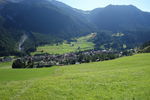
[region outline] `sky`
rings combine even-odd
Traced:
[[[104,7],[110,4],[117,5],[131,5],[131,4],[144,11],[146,11],[150,12],[150,0],[58,0],[56,1],[60,1],[71,6],[71,7],[84,10],[91,10],[95,8]]]

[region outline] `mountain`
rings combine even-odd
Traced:
[[[92,22],[100,29],[116,31],[128,30],[141,29],[150,29],[150,21],[149,23],[150,17],[150,13],[144,12],[132,5],[109,5],[104,8],[99,8],[92,10],[89,16]]]
[[[82,19],[80,18],[72,15],[77,15],[77,12],[73,11],[71,7],[67,6],[62,9],[62,7],[57,4],[56,5],[57,1],[51,0],[53,1],[41,0],[26,0],[15,3],[17,2],[11,2],[6,4],[4,8],[1,10],[2,16],[6,18],[5,27],[8,27],[20,29],[28,31],[30,31],[47,34],[57,34],[62,36],[65,34],[59,34],[65,32],[71,34],[67,34],[67,36],[72,35],[78,31],[87,29],[87,23],[86,23],[79,19]],[[63,3],[62,4],[63,6]],[[65,7],[65,4],[64,5]],[[68,9],[70,10],[67,10]]]
[[[25,40],[24,47],[25,49],[30,50],[29,46],[30,48],[35,47],[38,45],[40,45],[48,43],[58,42],[65,39],[70,39],[68,38],[79,36],[86,33],[90,32],[92,28],[91,29],[90,23],[87,22],[83,15],[75,10],[75,9],[68,6],[60,2],[53,0],[50,1],[46,0],[5,0],[7,1],[2,1],[0,5],[0,24],[3,29],[8,31],[10,31],[6,33],[9,34],[10,41],[6,41],[10,43],[13,42],[11,41],[15,42],[11,47],[15,47],[16,51],[18,50],[17,46],[21,40],[17,40],[12,37],[16,37],[21,39],[21,36],[24,34],[28,35],[28,38],[26,42]],[[20,31],[19,35],[12,33],[12,30]],[[3,55],[3,48],[5,47],[0,46],[0,51]],[[3,41],[1,39],[1,46]],[[12,52],[15,49],[11,49]],[[5,34],[1,32],[0,34]]]
[[[92,10],[88,16],[91,22],[96,26],[98,30],[97,32],[97,36],[94,41],[95,45],[96,43],[96,48],[109,49],[115,49],[119,50],[126,49],[130,49],[141,45],[145,42],[149,41],[150,39],[150,21],[149,23],[150,17],[150,13],[148,12],[144,12],[132,5],[109,5],[104,8],[97,8],[93,10]]]
[[[91,32],[97,32],[98,34],[96,40],[93,41],[98,45],[103,41],[104,44],[112,44],[112,42],[117,43],[122,43],[121,45],[125,44],[132,48],[137,44],[140,44],[148,40],[150,36],[149,34],[150,30],[150,13],[142,11],[134,6],[130,5],[126,6],[127,5],[110,5],[104,8],[98,8],[91,11],[84,11],[77,9],[71,7],[61,2],[54,0],[0,0],[0,56],[9,55],[15,55],[19,53],[17,52],[23,51],[28,52],[35,51],[37,46],[47,44],[51,44],[61,42],[64,40],[68,40],[74,37],[77,37],[85,35]],[[116,37],[115,36],[115,40],[113,35],[118,33],[116,32],[121,32],[125,35],[120,38]],[[112,32],[108,33],[101,35],[101,30],[107,30]],[[105,41],[102,40],[111,40],[113,41]],[[102,39],[102,35],[103,37],[105,39]],[[113,46],[117,48],[119,47]]]

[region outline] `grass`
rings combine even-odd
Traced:
[[[75,42],[67,43],[65,40],[64,43],[56,45],[57,44],[51,45],[47,45],[38,47],[36,52],[33,52],[32,55],[44,53],[55,54],[61,54],[73,52],[79,51],[78,50],[79,47],[81,52],[82,51],[92,49],[94,48],[94,44],[93,42],[89,42],[90,39],[93,38],[93,34],[89,34],[89,35],[82,37],[74,39],[77,41]],[[42,51],[44,52],[41,52]]]
[[[0,69],[3,69],[1,68],[5,69],[8,68],[6,69],[11,68],[12,62],[2,62],[4,63],[0,63]]]
[[[35,69],[0,69],[0,82],[3,81],[12,81],[25,80],[29,79],[38,78],[50,75],[52,72],[53,74],[53,70],[57,67],[51,67],[53,68],[49,68]]]
[[[129,57],[123,57],[115,60],[85,64],[78,65],[74,65],[59,67],[55,67],[39,69],[20,69],[22,70],[16,69],[0,69],[0,100],[150,100],[150,60],[150,54],[139,54]]]

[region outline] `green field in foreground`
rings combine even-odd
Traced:
[[[68,43],[65,41],[61,44],[55,45],[57,44],[51,45],[39,46],[37,49],[37,51],[32,53],[32,55],[37,54],[45,53],[54,54],[62,54],[71,52],[75,52],[79,50],[82,51],[92,49],[94,48],[94,43],[89,41],[89,40],[93,38],[94,35],[95,37],[95,33],[91,33],[93,34],[90,34],[86,36],[81,37],[73,40],[75,40],[75,42]],[[78,49],[79,48],[81,49]],[[41,52],[42,51],[44,52]]]
[[[55,67],[38,69],[6,69],[0,67],[0,100],[150,100],[150,54],[139,54],[129,57],[124,57],[117,59],[109,61],[99,62],[86,64]]]
[[[6,69],[11,68],[12,62],[2,62],[4,63],[0,63],[0,69],[5,69],[8,68]]]

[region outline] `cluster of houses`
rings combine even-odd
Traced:
[[[90,51],[85,51],[73,53],[68,53],[60,55],[54,54],[44,54],[32,56],[27,56],[17,59],[18,60],[17,63],[19,62],[22,63],[20,62],[24,63],[22,65],[24,66],[21,66],[21,64],[18,65],[22,68],[35,68],[48,67],[57,65],[58,66],[68,65],[75,64],[79,64],[83,63],[94,62],[106,60],[114,59],[118,57],[119,57],[119,53],[117,52],[102,50],[88,50]],[[14,64],[12,65],[16,65],[14,60]],[[15,66],[12,67],[15,68]],[[17,66],[16,68],[18,68]]]
[[[0,62],[9,62],[13,60],[13,58],[11,57],[0,57]]]

